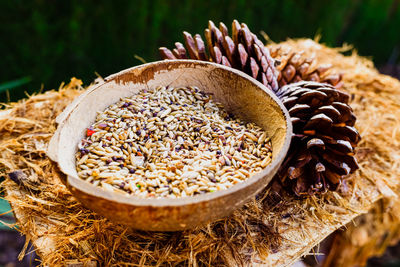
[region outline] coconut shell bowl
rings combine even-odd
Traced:
[[[104,216],[113,222],[129,226],[135,229],[151,231],[175,231],[194,228],[227,216],[247,202],[268,185],[282,163],[289,148],[292,132],[292,128],[288,112],[273,92],[251,77],[234,69],[213,63],[188,60],[167,60],[142,65],[128,69],[107,77],[104,82],[87,90],[71,103],[57,119],[58,127],[49,144],[48,155],[64,175],[66,185],[74,196],[86,207]],[[153,88],[160,86],[171,86],[175,87],[196,86],[202,91],[213,94],[213,99],[223,104],[228,112],[248,122],[253,122],[265,130],[271,139],[272,149],[272,161],[266,168],[250,177],[246,180],[225,190],[174,199],[170,198],[140,198],[132,195],[110,192],[79,178],[76,169],[75,154],[78,148],[78,144],[85,136],[86,130],[95,120],[97,113],[124,97],[129,97],[143,89]]]

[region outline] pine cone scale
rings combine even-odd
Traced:
[[[227,27],[224,23],[220,22],[219,27],[220,31],[221,31],[223,36],[228,36],[228,29]]]
[[[341,115],[341,113],[335,108],[331,105],[329,105],[327,106],[319,107],[315,112],[315,114],[324,114],[329,117],[333,119],[335,121],[337,121]]]
[[[194,41],[192,35],[186,32],[182,33],[184,34],[185,38],[184,37],[186,47],[187,47],[188,52],[190,57],[198,60],[199,59],[196,46]]]
[[[211,49],[214,51],[215,58],[215,62],[219,64],[222,62],[222,54],[221,50],[217,47],[216,46]]]
[[[196,34],[195,37],[195,44],[198,52],[198,56],[200,60],[205,61],[207,61],[207,55],[205,50],[205,46],[204,42],[199,34]]]
[[[175,43],[177,54],[179,56],[178,58],[184,59],[188,58],[186,56],[186,50],[183,45],[182,43],[178,42]]]
[[[243,71],[244,69],[245,68],[248,57],[248,55],[243,45],[241,44],[238,45],[238,50],[240,62],[240,67]]]
[[[164,47],[160,47],[159,50],[162,58],[163,57],[165,59],[176,59],[175,55],[168,49]]]
[[[251,73],[253,78],[257,79],[259,70],[260,69],[257,63],[256,64],[256,60],[252,57],[250,57],[250,65]]]
[[[229,36],[225,36],[224,43],[223,42],[225,53],[226,51],[226,55],[229,61],[232,62],[231,66],[236,66],[235,61],[235,45],[231,38]]]

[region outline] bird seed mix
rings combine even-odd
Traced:
[[[271,146],[267,133],[253,123],[246,123],[225,112],[222,105],[212,100],[212,95],[204,93],[194,87],[175,88],[169,87],[159,87],[155,89],[143,90],[131,97],[124,98],[98,114],[94,124],[86,130],[86,137],[80,142],[76,156],[76,166],[79,177],[106,190],[148,198],[158,198],[162,197],[177,198],[223,190],[243,181],[264,168],[271,162]]]

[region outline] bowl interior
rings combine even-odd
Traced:
[[[106,78],[106,82],[84,93],[65,116],[59,126],[56,134],[49,147],[50,157],[57,162],[62,172],[68,175],[68,182],[73,186],[82,188],[86,191],[101,193],[105,197],[117,201],[121,201],[125,203],[138,203],[156,205],[166,205],[158,199],[140,199],[136,197],[110,193],[94,186],[78,178],[75,166],[75,155],[78,143],[84,137],[86,128],[93,123],[98,112],[102,111],[110,105],[118,101],[122,97],[128,97],[145,88],[153,88],[159,86],[197,86],[200,90],[213,94],[214,100],[222,103],[227,111],[249,122],[254,122],[265,130],[271,139],[273,150],[273,159],[270,165],[261,172],[243,182],[228,189],[198,196],[186,198],[168,200],[168,205],[189,203],[195,199],[208,199],[237,190],[254,180],[259,179],[267,174],[282,162],[289,146],[292,131],[288,113],[276,96],[260,83],[241,72],[233,69],[212,63],[187,60],[174,60],[155,62],[132,68],[110,76]]]

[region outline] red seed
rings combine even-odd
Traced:
[[[86,135],[89,136],[93,135],[95,132],[95,131],[89,128],[88,127]]]

